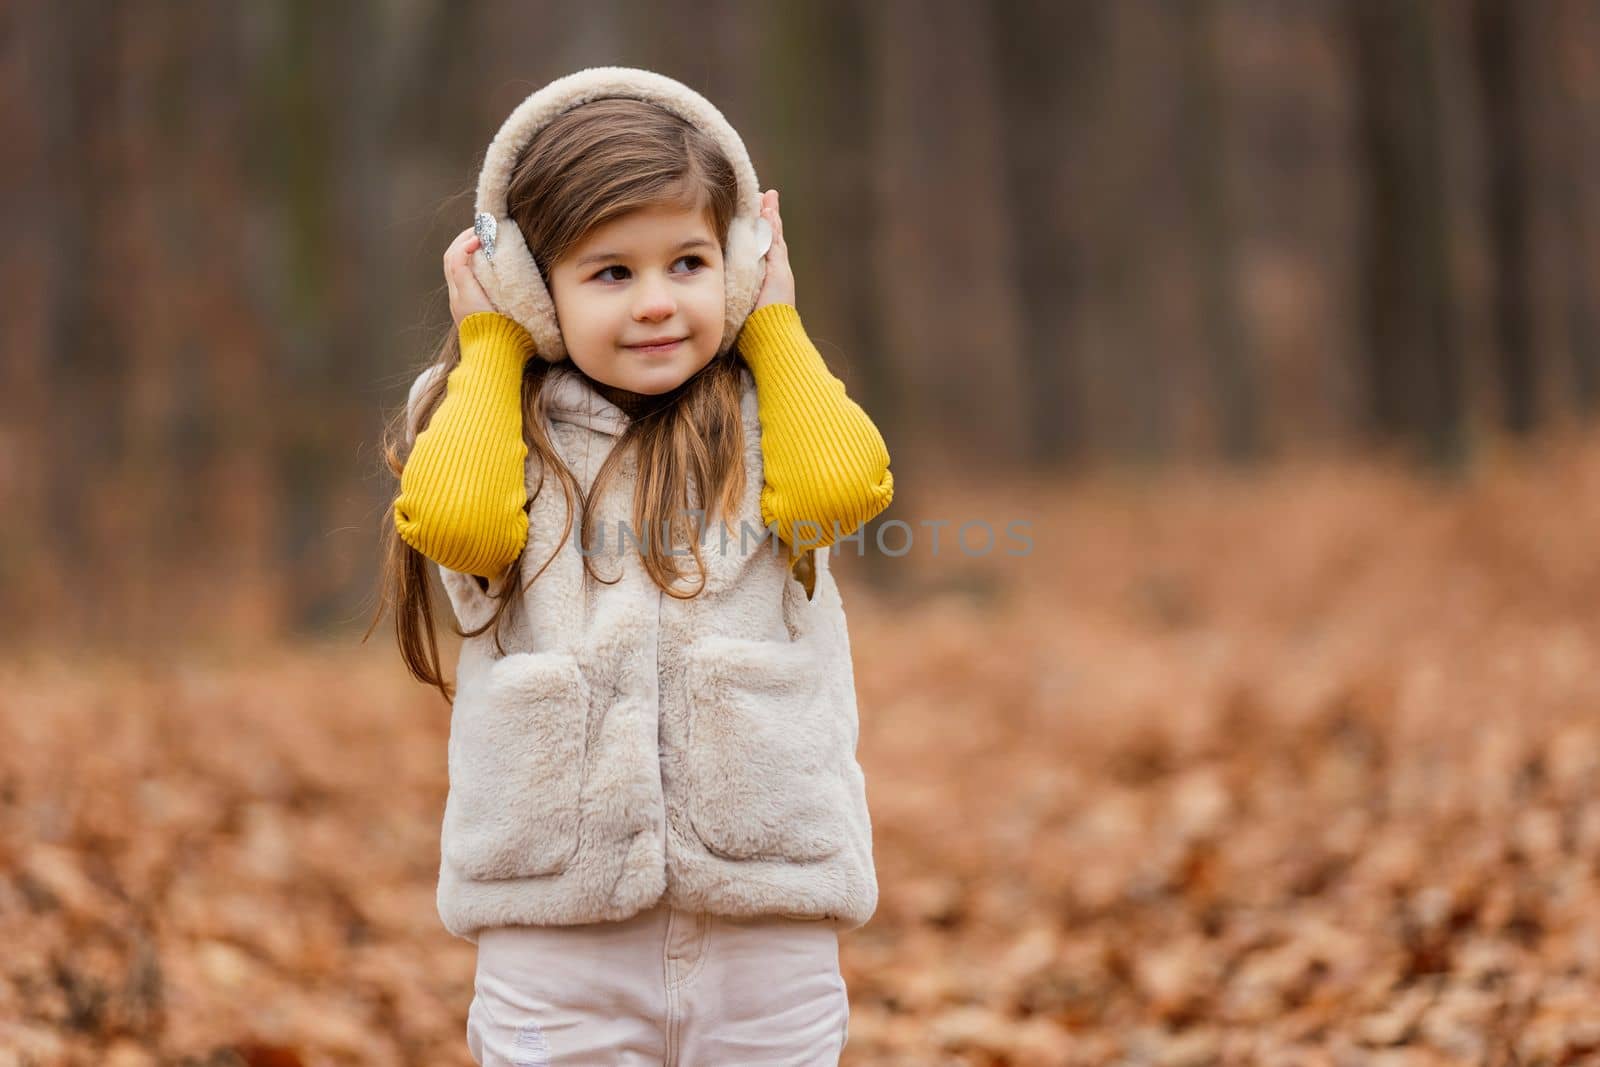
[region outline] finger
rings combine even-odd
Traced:
[[[476,247],[477,238],[475,234],[462,241],[454,251],[451,262],[451,268],[457,272],[471,274],[471,259]]]
[[[461,273],[459,281],[462,292],[473,300],[487,303],[487,295],[477,278],[474,270],[470,266]]]
[[[476,270],[470,258],[463,264],[463,268],[458,277],[458,284],[463,295],[468,298],[481,303],[489,303],[487,293],[477,276]]]
[[[473,232],[469,230],[457,235],[452,241],[445,251],[442,258],[447,272],[451,267],[453,262],[457,256],[460,248],[464,243],[468,234]]]

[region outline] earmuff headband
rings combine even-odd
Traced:
[[[518,157],[540,130],[564,111],[599,98],[620,97],[649,101],[668,109],[711,136],[732,165],[737,181],[737,203],[727,239],[724,271],[726,299],[725,327],[718,351],[723,352],[734,343],[759,294],[765,271],[765,254],[771,241],[771,227],[760,215],[760,192],[754,168],[741,139],[717,108],[698,93],[672,78],[647,70],[623,67],[594,67],[559,78],[530,95],[507,117],[488,149],[478,181],[474,227],[482,243],[482,254],[470,257],[474,273],[495,308],[524,326],[533,337],[538,355],[554,364],[568,357],[549,292],[518,226],[507,214],[507,189]]]

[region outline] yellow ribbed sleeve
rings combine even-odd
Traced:
[[[797,535],[808,549],[829,545],[853,532],[889,505],[894,493],[889,453],[879,431],[861,407],[846,395],[845,385],[829,371],[824,359],[805,333],[795,306],[779,303],[764,306],[748,316],[738,344],[757,386],[765,483],[761,495],[762,521],[770,526],[776,520],[779,538],[793,548]],[[804,519],[818,526],[795,526]]]
[[[522,434],[521,387],[524,363],[535,352],[533,339],[522,325],[493,311],[485,311],[467,315],[458,326],[462,357],[447,379],[445,396],[426,427],[417,437],[401,474],[401,491],[394,504],[395,526],[404,541],[440,566],[465,574],[497,579],[521,551],[527,538],[526,447]]]

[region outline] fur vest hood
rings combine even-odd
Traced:
[[[437,905],[445,927],[472,942],[485,925],[565,925],[625,919],[663,899],[680,908],[743,917],[774,915],[832,921],[842,930],[863,925],[875,911],[878,896],[863,772],[856,760],[858,720],[847,624],[826,548],[816,550],[812,596],[790,572],[785,548],[764,531],[759,513],[763,473],[755,385],[742,369],[745,489],[731,537],[703,522],[704,589],[690,600],[666,595],[645,572],[636,547],[616,535],[630,523],[637,457],[627,456],[594,512],[590,565],[609,585],[586,574],[578,543],[578,518],[558,551],[567,516],[565,495],[554,475],[540,482],[539,458],[528,456],[529,544],[521,563],[522,600],[505,623],[500,657],[491,631],[462,642],[448,748],[449,791],[443,816]],[[570,367],[552,367],[541,406],[552,445],[587,491],[628,418]],[[486,622],[495,606],[472,577],[440,568],[443,585],[464,630]],[[692,556],[683,557],[686,593],[700,584]]]

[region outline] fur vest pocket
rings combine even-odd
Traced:
[[[845,805],[841,761],[851,752],[847,729],[814,667],[811,641],[793,643],[711,636],[687,650],[688,719],[686,748],[688,772],[687,813],[695,834],[711,854],[734,860],[816,861],[834,855],[843,847],[845,829],[839,816]]]
[[[560,873],[577,850],[579,828],[579,803],[585,763],[589,690],[575,656],[560,652],[515,653],[495,661],[482,681],[457,694],[447,752],[451,787],[444,818],[444,860],[477,879],[517,878]]]

